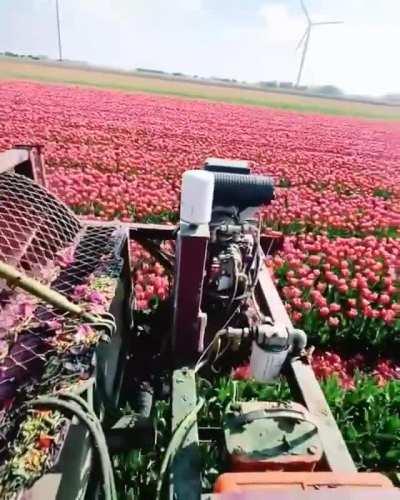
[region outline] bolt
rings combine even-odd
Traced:
[[[239,454],[243,453],[243,448],[241,446],[237,446],[233,449],[233,453],[235,454]]]

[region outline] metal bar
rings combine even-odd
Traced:
[[[202,292],[209,236],[197,229],[181,228],[177,240],[176,249],[174,295],[174,312],[172,338],[172,346],[174,361],[176,367],[195,362],[203,348],[204,334],[206,322],[206,316],[201,311]]]
[[[326,465],[330,471],[339,473],[352,472],[356,472],[357,470],[343,438],[311,366],[305,363],[300,358],[293,358],[290,363],[288,370],[287,377],[292,393],[297,396],[297,400],[305,405],[312,415],[317,417],[318,425],[318,432],[322,443]]]
[[[260,234],[260,244],[264,254],[269,255],[273,254],[278,251],[282,249],[284,239],[283,234],[275,233],[277,234]]]
[[[106,439],[108,448],[110,449],[112,454],[135,449],[140,449],[150,451],[154,446],[156,438],[156,433],[154,423],[152,419],[148,418],[132,413],[132,414],[123,415],[118,421],[114,423],[112,427],[106,431]]]
[[[43,146],[37,145],[29,147],[30,161],[33,172],[35,182],[41,185],[45,188],[48,188],[46,176],[44,156],[43,153]],[[26,148],[26,146],[14,146],[17,148]]]
[[[162,265],[169,271],[173,270],[174,262],[174,257],[167,255],[153,239],[141,237],[136,239],[152,256],[158,260],[161,265]]]
[[[325,487],[325,485],[310,489],[302,490],[296,484],[291,488],[280,488],[275,485],[268,489],[261,489],[261,485],[258,489],[238,490],[234,490],[215,494],[209,493],[201,495],[201,500],[301,500],[377,500],[400,500],[400,494],[396,488],[379,487],[363,486],[360,479],[360,483],[355,486]]]
[[[145,237],[147,238],[165,240],[170,239],[174,239],[175,237],[176,226],[172,225],[155,224],[137,223],[127,225],[129,226],[130,239],[136,239],[140,237]]]
[[[0,174],[14,168],[18,165],[26,161],[29,161],[29,151],[25,149],[11,149],[0,153]]]
[[[292,392],[297,401],[302,403],[318,421],[318,429],[324,452],[325,459],[328,469],[334,472],[356,472],[356,468],[327,402],[311,366],[298,358],[293,358],[289,366],[287,377]],[[258,295],[263,303],[267,308],[273,320],[286,326],[292,327],[291,321],[267,268],[264,264],[259,274]]]
[[[169,499],[173,500],[198,500],[201,496],[201,459],[200,454],[197,421],[189,430],[180,448],[176,451],[170,467]],[[182,421],[194,408],[197,402],[195,375],[194,370],[185,367],[181,369],[174,370],[172,380],[172,434]]]

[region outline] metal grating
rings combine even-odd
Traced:
[[[117,280],[121,273],[123,264],[121,251],[126,239],[126,231],[118,225],[82,224],[71,211],[53,196],[29,179],[17,174],[1,174],[0,179],[0,260],[16,267],[21,271],[50,286],[93,314],[107,312],[114,297]],[[84,383],[93,373],[93,353],[99,339],[99,332],[92,327],[15,288],[8,286],[5,280],[0,280],[0,477],[9,460],[13,441],[18,434],[18,428],[28,415],[25,401],[40,394],[71,388],[73,384]]]
[[[26,177],[16,174],[7,173],[0,175],[0,259],[12,265],[20,267],[33,276],[40,278],[41,274],[54,260],[58,252],[63,250],[74,242],[81,228],[81,224],[70,209],[69,209],[44,189]]]

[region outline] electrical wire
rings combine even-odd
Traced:
[[[168,468],[170,462],[180,447],[188,432],[196,421],[198,413],[203,406],[205,402],[204,398],[200,398],[196,405],[182,420],[176,428],[174,432],[164,455],[161,466],[156,488],[156,495],[155,500],[160,500],[165,474]]]
[[[230,316],[222,327],[215,335],[213,339],[207,346],[203,352],[201,354],[195,366],[194,371],[196,373],[209,361],[207,360],[203,362],[203,359],[206,355],[211,349],[214,344],[214,342],[218,339],[223,335],[226,335],[226,331],[224,331],[227,326],[233,317],[236,313],[239,307],[239,304],[234,310]]]
[[[203,361],[203,360],[214,345],[214,342],[219,338],[221,334],[217,333],[212,340],[203,351],[197,361],[194,368],[194,373],[196,373],[209,361],[207,360]]]
[[[219,336],[219,341],[217,353],[216,353],[215,357],[210,366],[211,369],[214,374],[219,374],[221,370],[215,367],[216,362],[221,358],[222,358],[224,354],[228,351],[231,346],[231,342],[229,341],[228,340],[225,346],[221,351],[220,348],[221,339]]]

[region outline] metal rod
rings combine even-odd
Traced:
[[[12,266],[0,261],[0,277],[6,280],[9,287],[18,287],[61,310],[67,311],[91,323],[95,323],[99,322],[99,318],[85,311],[79,306],[69,301],[65,296],[34,279],[27,276],[20,272]]]
[[[58,44],[59,60],[61,63],[62,59],[62,51],[61,36],[60,19],[59,4],[59,0],[56,0],[56,14],[57,24],[58,40]]]

